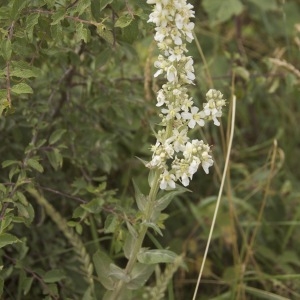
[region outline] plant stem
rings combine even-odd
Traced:
[[[142,223],[138,235],[137,239],[135,241],[132,252],[126,266],[125,271],[128,275],[131,273],[137,261],[137,256],[142,246],[148,227]],[[149,194],[147,205],[145,209],[145,214],[144,219],[145,223],[150,221],[159,187],[159,180],[161,172],[158,168],[155,172],[151,188]],[[125,282],[120,280],[117,285],[110,298],[110,300],[118,300],[121,293],[123,291]]]
[[[225,164],[222,177],[221,185],[220,187],[218,196],[215,209],[211,226],[208,239],[205,250],[199,274],[194,292],[193,298],[191,299],[195,300],[196,298],[201,279],[204,268],[204,266],[207,256],[213,232],[215,226],[216,220],[217,215],[221,200],[221,198],[225,181],[227,173],[228,166],[229,164],[233,138],[234,134],[235,117],[236,109],[236,97],[237,96],[233,95],[232,104],[231,126],[231,131],[228,145],[226,157]]]

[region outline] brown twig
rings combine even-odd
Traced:
[[[85,20],[78,17],[71,16],[67,15],[65,15],[66,20],[67,19],[70,19],[74,21],[90,25],[98,26],[102,24],[103,23],[97,23],[99,22]],[[57,12],[53,11],[49,11],[40,9],[31,9],[27,11],[30,13],[39,13],[44,14],[53,15]]]
[[[10,59],[9,57],[6,63],[6,84],[7,96],[7,100],[9,104],[9,107],[11,107],[11,95],[10,91],[11,91],[10,85],[11,87],[10,76]],[[8,35],[8,40],[11,41],[13,36],[14,22],[15,24],[14,20],[9,28]]]

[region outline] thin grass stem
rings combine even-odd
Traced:
[[[205,250],[204,255],[199,274],[194,292],[193,298],[191,299],[195,300],[199,287],[204,267],[208,252],[214,228],[219,207],[221,201],[221,197],[223,192],[224,185],[227,173],[227,169],[229,164],[231,150],[234,133],[235,118],[236,106],[236,97],[237,96],[233,95],[232,104],[231,126],[231,131],[226,158],[225,164],[223,172],[222,179],[218,195],[217,201],[211,226],[208,239]]]

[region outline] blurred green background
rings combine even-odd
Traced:
[[[132,178],[146,193],[148,188],[148,171],[136,157],[146,160],[150,158],[150,145],[155,141],[152,130],[158,121],[155,94],[164,81],[160,78],[154,80],[154,62],[158,54],[153,38],[154,28],[146,21],[152,8],[140,0],[122,1],[100,1],[36,0],[32,1],[2,0],[0,6],[0,106],[2,113],[0,120],[0,156],[3,167],[0,171],[1,227],[25,242],[12,244],[0,249],[3,268],[0,272],[4,299],[82,299],[83,284],[72,249],[56,226],[30,197],[22,204],[23,186],[32,181],[80,235],[92,254],[100,245],[113,257],[122,261],[121,248],[126,230],[125,217],[134,220],[136,212],[134,208]],[[199,292],[199,299],[300,299],[300,87],[300,3],[296,0],[285,1],[267,0],[205,0],[191,1],[195,10],[195,41],[187,47],[195,63],[196,83],[189,88],[195,102],[201,107],[208,89],[212,87],[221,90],[227,101],[221,128],[210,126],[192,132],[194,137],[206,139],[212,146],[215,164],[208,176],[199,170],[189,188],[192,192],[176,198],[166,210],[168,215],[162,237],[149,233],[146,244],[167,248],[185,255],[188,271],[181,269],[176,273],[166,299],[191,299],[202,260],[219,188],[228,139],[232,96],[236,94],[237,104],[235,130],[230,166],[216,226]],[[80,204],[94,199],[99,196],[104,202],[100,212],[83,216]],[[64,273],[52,282],[42,281],[50,269],[62,269]],[[10,108],[7,90],[10,85],[11,106]],[[8,227],[2,222],[11,219]],[[98,289],[101,296],[102,288],[99,283]],[[9,62],[10,76],[7,68]]]

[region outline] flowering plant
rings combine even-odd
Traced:
[[[128,261],[124,271],[113,264],[112,273],[117,269],[119,273],[114,284],[115,290],[108,293],[107,299],[116,300],[120,298],[129,287],[139,268],[143,268],[144,278],[150,275],[153,269],[144,266],[160,263],[173,263],[173,268],[165,270],[165,278],[170,278],[182,262],[176,254],[168,250],[159,249],[145,250],[142,246],[148,228],[154,229],[157,233],[162,234],[160,230],[160,219],[161,211],[166,208],[175,194],[184,191],[176,186],[176,181],[180,181],[184,186],[188,186],[190,181],[200,165],[207,174],[213,163],[210,147],[201,140],[196,139],[192,140],[188,137],[188,131],[197,125],[204,126],[206,121],[213,120],[215,125],[220,125],[218,119],[222,114],[222,108],[225,104],[222,93],[214,89],[210,89],[206,95],[207,102],[203,104],[202,110],[195,106],[192,98],[188,94],[187,85],[192,84],[195,78],[192,57],[186,55],[188,51],[185,42],[191,42],[193,38],[192,31],[195,23],[189,21],[194,15],[193,6],[185,0],[148,0],[147,4],[155,4],[153,11],[150,15],[148,22],[153,22],[156,26],[156,33],[154,38],[161,53],[153,65],[158,69],[154,76],[164,75],[167,81],[157,93],[157,106],[161,108],[160,116],[161,120],[160,124],[162,128],[156,134],[157,141],[151,148],[153,153],[152,158],[146,165],[150,170],[150,191],[148,196],[143,195],[136,185],[136,200],[138,208],[141,212],[140,223],[134,228],[129,229],[129,235],[124,247],[124,251]],[[154,288],[150,293],[153,299],[162,299],[163,291],[166,286]],[[168,193],[157,200],[159,190],[172,190],[177,188],[174,193]]]

